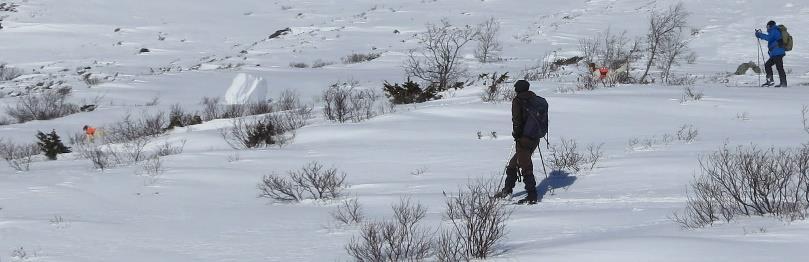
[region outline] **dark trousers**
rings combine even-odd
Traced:
[[[529,198],[536,199],[537,195],[536,188],[536,180],[533,171],[533,164],[531,158],[539,143],[539,141],[526,138],[522,138],[515,142],[516,151],[506,167],[506,177],[504,190],[510,191],[515,187],[519,175],[521,174],[525,185],[525,189]]]
[[[787,85],[786,73],[784,69],[783,62],[783,56],[779,56],[775,57],[772,57],[766,61],[765,66],[766,77],[769,82],[773,82],[773,73],[772,66],[775,65],[778,71],[780,83],[783,85]]]

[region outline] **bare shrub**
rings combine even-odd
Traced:
[[[604,153],[602,149],[604,145],[604,143],[600,143],[602,144],[594,145],[596,144],[591,144],[587,146],[587,161],[589,164],[589,169],[592,170],[597,166],[600,161],[600,160],[604,158]]]
[[[676,134],[678,140],[683,141],[687,143],[691,143],[695,141],[699,135],[699,131],[692,125],[687,124],[680,127]]]
[[[170,108],[168,129],[172,129],[176,127],[182,127],[200,124],[202,123],[202,119],[196,111],[194,114],[186,113],[182,106],[179,104],[175,104]]]
[[[168,141],[165,141],[161,144],[159,146],[154,154],[156,156],[161,157],[165,156],[182,154],[183,150],[184,152],[184,147],[187,142],[187,140],[185,139],[181,139],[178,144],[172,143]]]
[[[491,192],[497,192],[497,185],[488,181],[480,181],[475,183],[469,183],[465,189],[459,191],[456,195],[446,198],[446,207],[445,218],[450,221],[452,234],[439,238],[439,241],[451,242],[460,240],[460,244],[454,243],[455,248],[449,247],[449,250],[440,251],[441,256],[451,256],[458,257],[458,245],[465,256],[481,259],[489,257],[506,235],[506,222],[512,211],[505,202],[500,201],[492,196]]]
[[[20,76],[24,73],[21,69],[13,67],[10,67],[3,63],[4,64],[0,64],[0,81],[7,81],[12,80]]]
[[[633,40],[628,37],[626,30],[619,33],[615,33],[608,27],[607,30],[594,36],[580,40],[579,43],[579,50],[583,55],[584,60],[587,64],[594,63],[611,69],[628,68],[629,64],[639,59],[640,47],[640,39]]]
[[[394,212],[394,219],[365,223],[362,227],[359,235],[352,238],[345,248],[348,254],[357,261],[421,261],[429,257],[432,240],[428,231],[420,226],[420,222],[426,215],[426,207],[409,199],[405,198],[392,207]]]
[[[702,92],[694,90],[693,86],[688,86],[683,89],[683,93],[681,98],[679,102],[684,103],[688,101],[698,101],[702,99],[704,95]],[[676,82],[673,84],[677,84]]]
[[[721,192],[722,190],[716,183],[712,183],[710,179],[703,177],[691,183],[690,188],[693,190],[686,192],[687,196],[686,209],[681,213],[675,212],[671,219],[685,228],[698,228],[710,225],[719,220],[719,203],[715,199],[717,196],[715,192]],[[724,214],[728,221],[734,217],[733,213]]]
[[[232,121],[232,127],[229,129],[224,129],[220,130],[220,134],[227,143],[234,149],[245,149],[263,147],[275,145],[282,146],[288,144],[294,134],[293,132],[296,127],[290,121],[291,118],[285,117],[291,113],[279,113],[277,114],[270,114],[259,118],[245,119],[239,118]]]
[[[20,145],[0,138],[0,155],[7,163],[9,167],[19,172],[28,171],[30,170],[30,165],[33,161],[33,157],[40,154],[39,147],[35,144],[24,144]]]
[[[47,90],[40,94],[32,94],[20,97],[15,105],[6,107],[6,113],[17,121],[17,123],[23,123],[35,120],[50,120],[79,112],[79,106],[65,101],[71,95],[71,91],[68,87],[56,90]]]
[[[342,58],[342,62],[345,64],[350,64],[361,63],[371,61],[376,59],[380,57],[382,55],[378,53],[366,53],[368,54],[360,53],[354,53]]]
[[[475,50],[475,57],[482,63],[496,62],[500,60],[499,52],[502,52],[502,45],[498,38],[500,30],[500,23],[493,17],[477,26],[477,32],[476,39],[478,43],[477,47]]]
[[[479,76],[479,80],[483,80],[485,85],[483,93],[481,95],[482,100],[485,102],[493,102],[510,101],[516,94],[512,95],[513,89],[506,87],[504,87],[504,83],[509,79],[508,73],[505,73],[499,76],[496,71],[490,75],[488,74],[482,74]]]
[[[246,116],[267,114],[275,111],[273,105],[268,102],[253,102],[242,104],[228,104],[226,105],[220,104],[221,99],[218,97],[213,98],[209,97],[203,97],[201,103],[203,107],[201,120],[209,121],[217,119],[227,119],[238,118]]]
[[[320,60],[316,60],[312,65],[312,68],[322,68],[326,66],[333,65],[334,63],[332,62]]]
[[[423,81],[435,87],[441,91],[447,90],[452,87],[464,77],[467,71],[463,66],[461,60],[461,51],[465,45],[474,39],[477,34],[475,29],[469,26],[461,27],[455,27],[450,24],[448,20],[444,19],[440,25],[431,24],[427,24],[427,30],[424,34],[419,34],[418,37],[422,44],[421,50],[412,50],[404,66],[407,75]]]
[[[440,262],[448,262],[469,261],[471,260],[470,255],[466,252],[465,242],[463,238],[453,230],[448,229],[442,231],[440,233],[435,241],[434,246],[435,259]]]
[[[588,145],[585,152],[581,152],[579,151],[577,142],[573,139],[569,139],[561,138],[559,144],[552,144],[550,147],[550,155],[546,161],[548,165],[554,170],[565,170],[574,172],[578,172],[584,170],[591,170],[595,168],[604,155],[603,150],[602,152],[603,143],[598,145],[592,144]]]
[[[640,58],[641,46],[641,40],[637,39],[633,40],[628,37],[626,30],[619,33],[613,33],[609,27],[605,32],[579,41],[579,50],[583,55],[583,59],[588,65],[587,69],[580,74],[579,79],[579,90],[593,90],[598,87],[599,83],[605,86],[614,86],[620,83],[630,83],[633,81],[629,73],[630,64]],[[596,68],[592,66],[597,64],[614,71],[605,78],[601,79],[593,75]]]
[[[549,166],[555,170],[569,170],[578,173],[586,160],[585,156],[579,153],[577,149],[578,146],[575,140],[568,140],[561,138],[559,144],[552,145],[550,149]]]
[[[105,141],[111,143],[123,143],[136,140],[147,137],[155,137],[163,133],[166,125],[166,120],[163,112],[156,112],[151,114],[147,112],[142,112],[138,118],[133,117],[132,114],[125,115],[122,120],[104,127],[105,132],[104,137]]]
[[[681,61],[686,61],[688,53],[690,52],[688,39],[684,39],[682,28],[679,31],[670,35],[669,38],[665,38],[660,44],[660,63],[658,63],[658,67],[661,71],[661,80],[665,83],[670,83],[670,77],[673,66],[679,65]]]
[[[95,169],[105,170],[119,164],[124,158],[119,154],[109,145],[103,145],[87,143],[81,143],[76,145],[76,149],[80,156],[91,161]]]
[[[158,155],[154,155],[143,162],[140,166],[140,171],[138,175],[147,177],[146,184],[153,184],[157,182],[158,178],[164,174],[166,170],[163,165],[162,157]]]
[[[691,193],[685,212],[674,216],[675,221],[686,227],[701,227],[711,224],[720,218],[731,222],[736,216],[771,215],[787,220],[806,219],[809,203],[809,144],[798,148],[777,149],[773,148],[763,150],[754,146],[731,149],[726,146],[700,160],[701,175],[691,187]]]
[[[671,86],[692,86],[696,84],[698,78],[699,77],[688,73],[684,74],[679,74],[675,75],[675,74],[670,75],[666,84],[667,84]]]
[[[362,208],[357,199],[349,199],[342,202],[335,210],[331,212],[332,217],[339,222],[345,225],[349,225],[361,223],[365,218],[365,217],[362,211]]]
[[[28,254],[24,248],[25,247],[21,247],[17,249],[13,249],[10,254],[10,256],[13,260],[14,259],[22,261],[27,260],[32,257],[32,256]]]
[[[654,136],[642,138],[638,137],[630,139],[628,142],[628,149],[632,151],[647,151],[654,150],[658,146],[671,144],[675,139],[674,135],[666,133],[658,136]]]
[[[166,120],[163,112],[158,112],[151,114],[144,112],[137,119],[128,114],[120,121],[104,127],[105,133],[104,140],[106,143],[115,144],[115,147],[106,147],[105,149],[93,148],[88,152],[91,160],[95,159],[104,162],[103,158],[114,157],[115,164],[122,164],[138,162],[143,160],[149,157],[146,151],[146,147],[155,138],[164,132],[166,124]],[[96,167],[101,168],[97,165]]]
[[[536,65],[528,67],[522,70],[520,74],[524,80],[531,81],[537,81],[550,78],[559,76],[558,72],[561,66],[554,64],[553,60],[549,54],[545,54],[542,59]]]
[[[218,97],[210,98],[212,97],[203,97],[201,103],[203,106],[203,110],[202,114],[205,121],[211,121],[209,120],[219,119],[221,115],[221,110],[219,104],[221,99]]]
[[[345,186],[346,173],[339,173],[336,168],[325,169],[323,165],[317,162],[311,162],[298,170],[294,170],[288,171],[289,179],[275,175],[267,175],[258,186],[260,192],[259,197],[266,198],[270,198],[279,201],[300,201],[307,198],[316,200],[325,199],[333,199],[341,196]]]
[[[266,175],[258,186],[260,192],[259,197],[273,199],[277,201],[299,201],[303,199],[303,188],[291,181],[282,177],[275,175]]]
[[[300,97],[300,93],[295,90],[291,89],[286,89],[281,92],[275,106],[281,111],[285,111],[292,110],[304,107]]]
[[[652,65],[654,65],[659,55],[663,54],[666,46],[671,44],[672,41],[679,41],[679,36],[687,25],[687,20],[690,15],[681,1],[675,5],[669,7],[668,10],[662,12],[654,11],[650,16],[649,23],[649,27],[646,39],[646,45],[647,47],[646,56],[648,60],[643,74],[640,79],[640,83],[645,83],[647,76]]]
[[[309,65],[307,63],[301,62],[291,62],[289,65],[290,67],[295,68],[309,68]]]
[[[376,116],[375,105],[380,97],[374,90],[360,89],[356,89],[357,82],[349,82],[347,83],[335,83],[323,92],[322,97],[324,103],[324,107],[323,111],[325,116],[328,120],[334,121],[342,123],[349,121],[356,122],[360,122]]]

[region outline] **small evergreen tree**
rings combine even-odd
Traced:
[[[420,103],[441,98],[441,94],[438,94],[441,90],[432,85],[425,89],[422,89],[419,84],[409,80],[401,85],[397,84],[391,84],[385,81],[383,91],[393,104],[405,104]]]
[[[64,153],[69,153],[71,152],[70,148],[65,146],[62,142],[60,138],[54,129],[51,133],[47,134],[38,131],[37,136],[39,142],[37,143],[41,151],[47,156],[49,160],[57,160],[57,155]]]

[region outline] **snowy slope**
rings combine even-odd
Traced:
[[[316,160],[348,173],[349,191],[374,219],[389,216],[389,206],[401,197],[412,197],[429,207],[427,225],[438,225],[443,211],[443,192],[451,192],[474,178],[498,178],[511,147],[509,105],[481,103],[476,85],[442,100],[406,107],[362,123],[334,124],[318,118],[297,132],[294,142],[286,147],[234,152],[216,131],[223,124],[214,122],[171,132],[159,140],[188,140],[184,154],[165,157],[167,172],[155,181],[135,174],[137,166],[95,171],[89,161],[67,156],[58,161],[33,163],[31,172],[18,173],[0,164],[0,261],[14,261],[8,253],[22,246],[37,261],[347,261],[343,247],[357,229],[335,227],[329,213],[336,203],[279,204],[256,198],[256,185],[265,174],[282,173]],[[20,142],[32,141],[35,131],[55,129],[62,134],[77,133],[84,124],[100,125],[117,121],[126,113],[167,108],[176,102],[193,109],[203,96],[224,96],[235,74],[246,73],[266,78],[272,98],[287,87],[297,90],[308,100],[336,81],[357,80],[366,88],[380,88],[383,81],[402,82],[401,64],[408,50],[418,46],[413,34],[424,30],[424,24],[446,17],[454,24],[476,24],[492,16],[501,20],[506,62],[482,65],[468,59],[472,73],[518,71],[543,59],[545,54],[573,55],[580,39],[608,28],[641,35],[649,12],[675,2],[647,0],[487,1],[262,1],[248,0],[220,1],[28,0],[1,22],[0,61],[33,72],[56,75],[72,84],[78,101],[104,95],[100,110],[47,121],[0,126],[0,137]],[[679,87],[630,86],[571,94],[556,94],[557,88],[575,85],[563,79],[532,83],[533,89],[551,102],[551,139],[574,138],[582,144],[605,143],[606,160],[594,171],[543,181],[557,190],[547,192],[539,206],[517,208],[509,223],[510,233],[496,261],[804,261],[801,248],[809,244],[809,222],[788,223],[766,218],[754,218],[694,231],[683,231],[667,217],[684,206],[686,186],[697,170],[699,156],[728,143],[732,145],[793,146],[809,138],[801,129],[800,110],[809,92],[802,84],[809,82],[809,51],[799,44],[809,33],[809,4],[798,1],[684,1],[692,13],[691,26],[700,31],[691,44],[699,56],[697,63],[676,69],[702,77],[696,88],[707,96],[700,102],[679,103],[683,91]],[[727,84],[713,81],[743,62],[755,61],[758,47],[751,33],[771,19],[787,24],[798,42],[785,61],[792,88],[770,89],[735,87],[755,84],[756,76],[735,77]],[[701,131],[697,143],[674,142],[645,151],[627,150],[627,140],[673,134],[682,124],[692,124]],[[79,81],[74,69],[90,65],[93,73],[120,74],[116,81],[89,88]],[[339,62],[346,54],[381,52],[383,57],[368,63],[345,65]],[[336,63],[322,68],[291,69],[290,62],[314,63],[317,59]],[[477,131],[500,133],[499,138],[477,140]],[[293,32],[271,40],[267,36],[284,27]],[[160,67],[183,68],[163,74],[150,73]],[[209,69],[243,62],[239,69]],[[2,106],[15,102],[13,97],[0,98]],[[158,96],[159,106],[142,106]],[[410,175],[416,169],[427,170],[423,175]],[[149,48],[151,53],[137,54],[140,48]],[[4,83],[2,93],[15,88]],[[736,118],[746,112],[748,121]],[[203,64],[202,70],[187,69]],[[57,216],[65,222],[52,223]]]

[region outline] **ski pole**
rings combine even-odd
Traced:
[[[498,186],[502,184],[506,175],[506,170],[508,166],[508,163],[510,160],[512,152],[516,149],[516,143],[517,142],[513,143],[508,155],[507,162],[506,166],[503,169],[503,170],[500,181],[498,184]]]
[[[759,52],[757,52],[757,66],[759,70],[758,71],[758,85],[760,88],[761,84],[761,66],[760,66],[762,58],[762,53],[761,42],[759,38],[757,37],[756,37],[758,44],[759,48]]]
[[[542,152],[541,147],[538,147],[540,156],[540,158],[545,176],[546,180],[548,177],[548,175],[544,161],[544,158]]]

